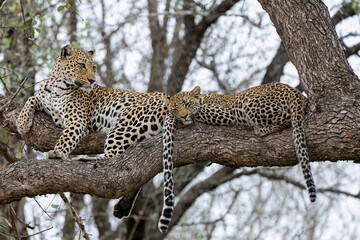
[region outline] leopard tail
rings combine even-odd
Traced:
[[[168,229],[174,209],[174,192],[173,169],[173,157],[174,139],[174,135],[176,127],[174,118],[171,114],[167,114],[164,122],[163,129],[163,160],[164,182],[164,199],[162,213],[158,224],[159,232],[166,233]]]
[[[303,174],[306,184],[307,191],[311,202],[315,202],[317,196],[316,194],[317,192],[314,180],[312,174],[307,150],[304,130],[303,126],[304,112],[304,106],[306,99],[299,93],[302,99],[302,100],[298,99],[290,104],[291,106],[291,120],[293,129],[293,133],[294,143],[296,151],[297,156],[302,169]],[[304,104],[300,106],[299,102],[303,102]]]

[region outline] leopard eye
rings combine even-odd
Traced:
[[[85,63],[82,63],[78,62],[78,63],[81,67],[85,69],[86,67]]]

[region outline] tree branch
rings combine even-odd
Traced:
[[[112,160],[72,161],[48,160],[31,160],[18,162],[10,165],[0,171],[0,204],[4,204],[27,196],[31,197],[43,194],[65,192],[84,193],[107,198],[118,198],[141,187],[154,176],[162,170],[161,135],[151,139],[143,141],[135,147],[126,151],[122,156]],[[265,137],[257,137],[252,131],[239,127],[227,127],[211,126],[198,123],[193,126],[177,130],[175,145],[175,167],[201,162],[213,162],[232,167],[277,166],[287,166],[296,165],[297,161],[293,145],[291,128]],[[306,128],[309,153],[312,161],[360,160],[359,135],[360,127],[355,120],[360,118],[360,112],[355,106],[359,105],[358,100],[348,99],[342,103],[343,109],[339,109],[335,106],[334,112],[323,112],[310,117]],[[36,147],[42,151],[50,150],[61,134],[61,129],[54,127],[50,118],[45,113],[37,113],[34,120],[34,125],[29,134],[24,137],[27,145]],[[78,153],[85,154],[94,154],[102,151],[104,139],[100,133],[91,133],[89,137],[82,140]],[[8,122],[7,131],[14,136],[18,136],[14,124],[21,105],[14,101],[0,117],[1,124]]]

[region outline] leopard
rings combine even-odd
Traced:
[[[290,126],[291,124],[293,131],[293,136],[296,154],[301,167],[310,201],[315,202],[317,192],[310,165],[306,144],[304,128],[304,124],[305,112],[307,108],[307,98],[298,90],[286,84],[276,82],[253,87],[238,93],[230,95],[217,94],[213,93],[209,94],[201,94],[201,89],[198,85],[192,90],[188,92],[180,92],[173,96],[167,100],[168,112],[163,128],[163,154],[164,176],[164,199],[162,211],[158,225],[159,230],[163,233],[167,232],[174,209],[174,202],[173,173],[174,135],[179,125],[189,125],[195,122],[201,122],[210,125],[241,125],[253,128],[255,135],[262,137],[277,132]]]
[[[45,111],[52,119],[55,124],[63,129],[62,134],[55,145],[53,150],[49,151],[46,156],[47,159],[56,159],[69,160],[69,155],[76,147],[81,139],[91,131],[97,131],[105,133],[107,137],[104,144],[104,159],[112,158],[120,155],[129,148],[134,146],[139,142],[145,139],[154,137],[162,131],[162,126],[168,110],[165,100],[170,96],[159,92],[149,93],[143,93],[104,87],[96,84],[96,65],[94,59],[95,50],[86,51],[67,44],[61,49],[61,53],[56,59],[49,78],[45,80],[35,96],[31,96],[26,102],[16,122],[17,130],[22,137],[31,130],[35,111]],[[114,208],[114,217],[121,218],[129,216],[140,188],[122,197]]]

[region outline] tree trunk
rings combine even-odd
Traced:
[[[158,14],[158,7],[157,0],[148,0],[149,24],[151,40],[152,44],[152,51],[151,65],[150,78],[148,86],[147,92],[154,92],[156,91],[163,92],[164,81],[165,71],[166,70],[165,61],[168,55],[168,48],[166,35],[167,31],[167,15],[163,20],[163,26],[160,26],[159,19],[160,16],[153,16],[152,14]],[[165,11],[169,11],[169,1],[167,0],[167,3]]]
[[[69,28],[70,44],[72,44],[76,43],[77,39],[77,11],[76,0],[70,0],[69,2],[71,5],[71,7],[69,11],[70,16],[69,17]]]

